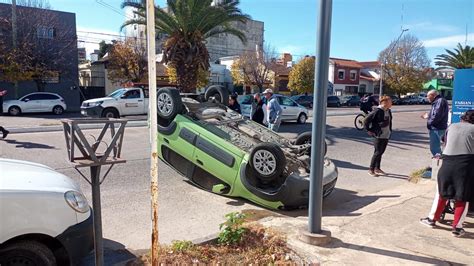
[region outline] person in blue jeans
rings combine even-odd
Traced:
[[[429,113],[425,113],[422,117],[427,119],[427,127],[429,131],[430,149],[432,156],[439,154],[440,156],[442,152],[441,147],[441,141],[446,131],[448,124],[449,106],[447,100],[441,97],[436,90],[432,90],[427,93],[427,98],[431,104],[431,109]]]
[[[266,89],[263,93],[263,94],[266,98],[268,102],[267,107],[267,114],[268,128],[275,132],[278,132],[279,127],[281,123],[281,117],[282,109],[276,97],[274,97],[272,89]]]

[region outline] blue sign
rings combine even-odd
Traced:
[[[454,77],[454,86],[452,106],[452,123],[460,122],[460,116],[469,110],[474,110],[474,69],[459,69],[455,70]]]

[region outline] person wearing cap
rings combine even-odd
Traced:
[[[459,237],[465,234],[462,224],[468,210],[468,202],[474,201],[474,110],[468,110],[461,118],[461,122],[453,124],[448,128],[446,145],[442,156],[443,162],[439,170],[438,175],[437,193],[435,197],[436,204],[433,204],[432,209],[428,217],[420,219],[421,224],[431,227],[435,227],[437,221],[439,221],[448,199],[455,199],[454,219],[452,223],[452,233],[455,237]]]
[[[272,130],[273,131],[278,132],[279,127],[281,122],[281,117],[282,109],[278,102],[278,100],[273,94],[273,90],[271,89],[266,89],[263,93],[268,102],[267,107],[267,114],[268,128]]]

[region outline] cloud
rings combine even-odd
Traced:
[[[465,35],[459,34],[461,35],[454,35],[445,37],[430,39],[422,41],[423,42],[425,47],[430,48],[434,47],[443,48],[447,48],[454,47],[459,43],[464,44],[464,43],[466,39],[466,35],[464,34]],[[468,44],[474,42],[474,33],[468,33],[467,38]]]
[[[404,29],[405,27],[411,31],[427,31],[434,32],[449,33],[453,33],[459,31],[459,28],[457,27],[445,24],[438,24],[431,22],[427,21],[423,21],[425,22],[422,22],[411,24],[404,25]]]

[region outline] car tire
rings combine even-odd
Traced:
[[[285,168],[286,164],[286,158],[281,148],[277,144],[273,143],[264,142],[260,143],[254,147],[250,155],[250,164],[254,172],[259,180],[263,183],[269,183],[276,180],[283,172]]]
[[[302,113],[298,116],[297,123],[300,124],[305,124],[307,120],[307,118],[308,118],[306,114]]]
[[[56,106],[54,106],[52,110],[53,114],[58,115],[59,115],[63,114],[64,110],[64,108],[62,106],[58,105]]]
[[[157,112],[159,117],[164,119],[170,122],[175,118],[177,114],[183,113],[183,105],[181,97],[179,91],[175,88],[168,87],[164,87],[159,89],[157,93]]]
[[[21,110],[20,108],[16,106],[13,106],[8,109],[8,114],[12,116],[17,116],[21,114]]]
[[[339,103],[337,103],[337,107],[341,107],[341,104]]]
[[[311,144],[312,136],[312,132],[310,131],[306,132],[304,132],[298,135],[295,140],[294,144],[296,145]],[[326,155],[327,151],[327,143],[325,140],[324,145],[324,155]],[[310,147],[307,154],[310,156],[311,154],[311,149]]]
[[[23,241],[21,242],[13,243],[0,251],[0,265],[37,265],[52,266],[57,265],[55,256],[51,250],[45,245],[39,242],[35,241]]]
[[[208,88],[205,93],[205,100],[208,101],[213,100],[210,98],[214,98],[217,102],[227,106],[229,105],[229,94],[228,90],[221,86],[217,85],[213,85]]]
[[[120,117],[119,113],[116,109],[112,108],[107,108],[102,111],[101,117],[106,118],[118,118]]]

